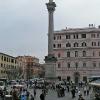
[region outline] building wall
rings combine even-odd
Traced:
[[[17,63],[15,57],[13,57],[9,55],[2,53],[0,53],[0,78],[5,78],[12,79],[16,79],[17,77],[18,72],[18,68]]]
[[[56,77],[61,76],[62,79],[67,79],[68,76],[70,76],[73,81],[75,78],[75,73],[77,72],[79,75],[79,80],[83,80],[83,76],[84,77],[86,76],[87,78],[93,75],[99,75],[100,73],[100,29],[98,28],[93,27],[91,28],[86,28],[68,29],[59,31],[55,31],[53,41],[54,39],[54,46],[53,44],[54,49],[54,53],[58,60],[56,64]],[[68,53],[68,52],[70,52],[70,57]],[[74,44],[75,43],[77,44]]]
[[[19,68],[19,78],[24,78],[25,72],[25,65],[26,67],[25,62],[25,58],[24,60],[22,56],[20,56],[16,57],[16,58]]]
[[[44,64],[34,64],[33,67],[33,73],[34,77],[39,77],[43,78],[45,74]]]
[[[17,59],[19,67],[22,69],[22,73],[20,74],[23,74],[19,76],[22,77],[25,79],[29,79],[33,77],[34,76],[38,76],[40,69],[39,59],[35,57],[29,56],[19,56],[15,59]]]

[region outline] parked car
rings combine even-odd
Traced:
[[[0,81],[0,89],[4,91],[6,88],[5,83],[2,81]]]

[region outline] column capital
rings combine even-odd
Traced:
[[[56,63],[57,62],[57,58],[52,54],[47,55],[49,56],[45,56],[45,60],[44,58],[45,62],[55,62]]]
[[[53,0],[49,0],[49,2],[53,2]]]
[[[48,11],[49,12],[54,12],[55,10],[56,5],[55,2],[53,2],[53,0],[52,1],[52,3],[50,0],[49,3],[46,3]]]

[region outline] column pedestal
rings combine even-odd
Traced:
[[[55,55],[50,54],[47,56],[45,56],[45,78],[48,80],[53,81],[57,79],[56,74],[56,64],[57,58],[53,56]]]

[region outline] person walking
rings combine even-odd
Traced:
[[[27,93],[25,89],[23,89],[21,93],[21,97],[20,95],[21,99],[22,100],[27,100]]]
[[[78,91],[78,96],[80,96],[81,95],[80,88]]]
[[[36,89],[34,87],[34,99],[36,96]]]
[[[90,91],[89,92],[89,87],[87,87],[87,91],[85,92],[87,92],[87,96],[88,96]]]
[[[64,88],[61,89],[62,93],[62,97],[66,96],[65,95],[65,91]]]
[[[72,95],[72,98],[75,98],[75,89],[73,87],[71,91]]]
[[[84,90],[84,96],[86,96],[86,93],[87,89],[85,85]]]
[[[45,100],[45,95],[43,89],[42,92],[40,95],[40,100]]]
[[[15,86],[14,88],[13,86],[12,95],[13,100],[18,100],[18,94],[16,88],[15,90]]]
[[[67,84],[67,90],[69,93],[69,86]]]
[[[82,96],[82,94],[80,94],[78,100],[85,100]]]
[[[26,94],[27,100],[29,100],[29,96],[30,94],[28,90],[26,90]]]
[[[3,100],[4,100],[4,94],[2,89],[0,87],[0,96],[2,99]]]
[[[31,95],[30,100],[34,100],[34,98],[32,94]]]

